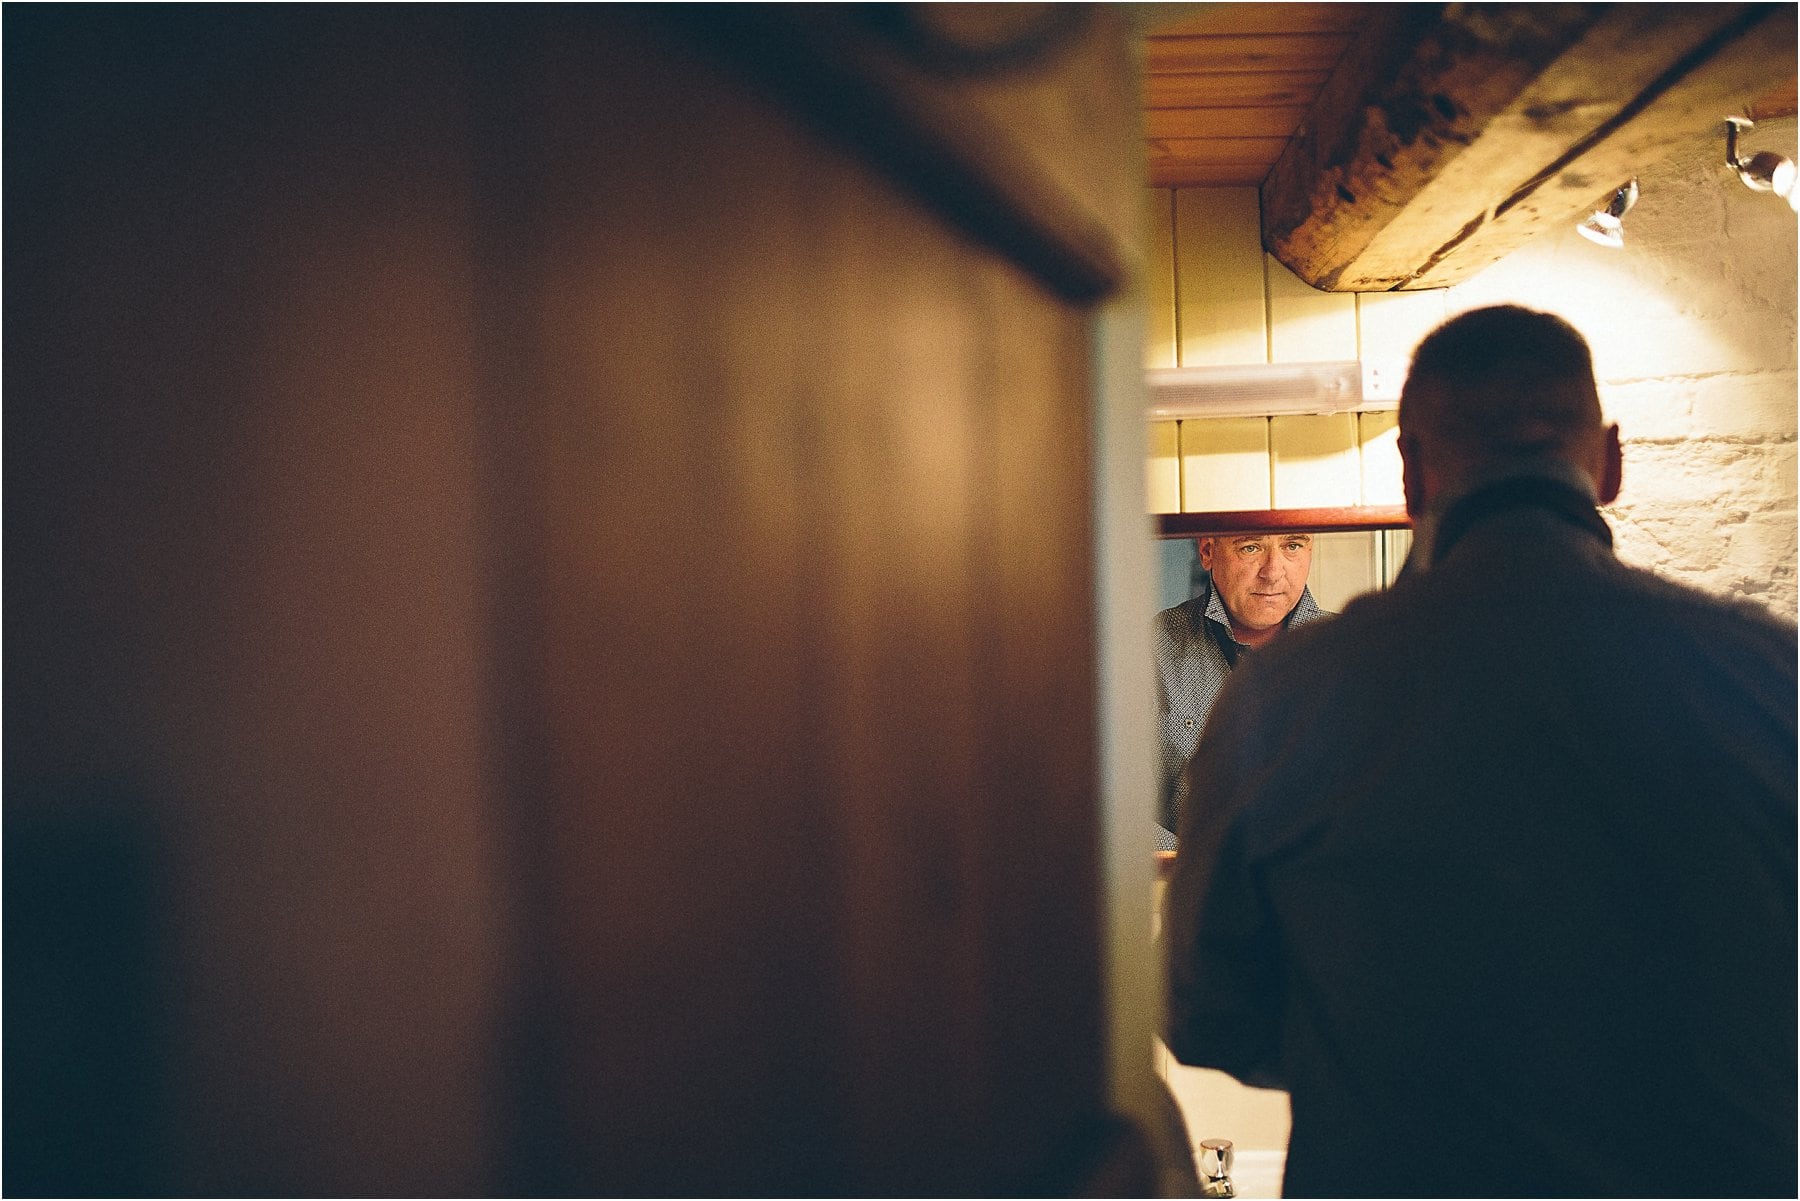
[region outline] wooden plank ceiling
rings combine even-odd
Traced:
[[[1147,39],[1145,105],[1149,176],[1152,186],[1257,186],[1273,165],[1374,5],[1357,3],[1230,3],[1205,5],[1173,23],[1156,25]]]
[[[1502,257],[1540,230],[1574,222],[1681,140],[1729,115],[1790,116],[1795,112],[1795,4],[1378,4],[1228,3],[1184,7],[1169,21],[1152,24],[1146,38],[1145,116],[1149,183],[1158,187],[1259,187],[1264,246],[1305,281],[1325,290],[1366,291],[1447,286]]]

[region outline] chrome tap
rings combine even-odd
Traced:
[[[1233,1158],[1233,1145],[1230,1140],[1214,1138],[1202,1141],[1200,1145],[1199,1167],[1203,1198],[1234,1198],[1236,1194],[1230,1175]]]

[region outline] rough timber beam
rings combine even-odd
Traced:
[[[1264,180],[1261,191],[1263,243],[1274,256],[1314,287],[1332,291],[1377,291],[1442,287],[1458,282],[1510,253],[1540,230],[1576,223],[1631,177],[1663,158],[1674,143],[1710,126],[1722,123],[1795,75],[1795,4],[1625,4],[1413,4],[1381,6],[1377,20],[1344,56],[1298,134]]]

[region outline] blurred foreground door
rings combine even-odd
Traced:
[[[6,1143],[6,1192],[711,1195],[1144,1193],[1127,1133],[1106,1113],[1096,843],[1089,312],[1119,281],[1118,230],[1138,205],[1127,37],[1106,8],[1016,5],[1019,12],[625,7],[16,9],[6,13],[6,537],[7,1115],[40,1140]],[[71,861],[118,888],[56,890]],[[132,1049],[116,1060],[91,1052],[102,1035]]]

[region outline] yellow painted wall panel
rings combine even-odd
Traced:
[[[1260,510],[1270,507],[1271,491],[1270,483],[1269,420],[1264,417],[1183,420],[1180,424],[1183,508],[1186,512]]]
[[[1149,445],[1147,465],[1147,481],[1148,511],[1152,513],[1177,513],[1181,511],[1181,466],[1178,427],[1179,423],[1174,421],[1149,423]]]
[[[1362,492],[1355,413],[1310,416],[1285,416],[1270,419],[1270,447],[1273,508],[1292,508],[1356,505]]]
[[[1236,365],[1267,362],[1267,333],[1258,196],[1256,188],[1183,188],[1174,192],[1176,288],[1180,367]]]
[[[1359,329],[1359,358],[1369,362],[1384,361],[1404,363],[1422,338],[1446,318],[1447,290],[1438,289],[1429,291],[1369,293],[1356,294]]]
[[[1380,583],[1377,543],[1379,535],[1372,531],[1318,533],[1314,538],[1311,570],[1308,583],[1315,601],[1328,612],[1340,612],[1353,598],[1376,588]]]
[[[1361,460],[1361,503],[1365,505],[1401,505],[1405,501],[1400,457],[1397,444],[1398,436],[1397,412],[1392,411],[1358,413]]]
[[[1145,368],[1172,368],[1178,366],[1177,345],[1174,222],[1174,193],[1172,189],[1151,189],[1147,192],[1145,274],[1146,330]]]
[[[1311,287],[1272,256],[1265,255],[1269,332],[1269,362],[1278,363],[1339,362],[1358,358],[1356,295],[1351,293],[1328,293]]]

